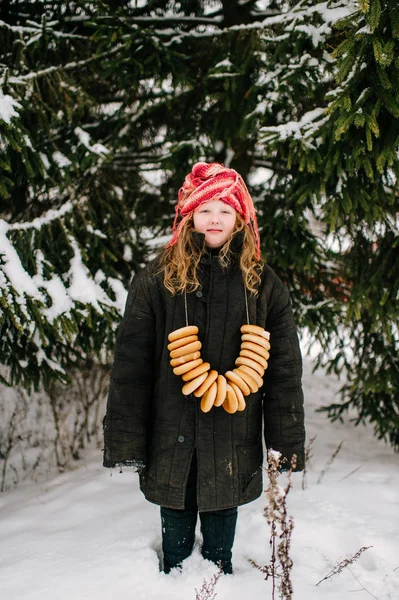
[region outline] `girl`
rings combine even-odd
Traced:
[[[231,561],[238,506],[256,499],[262,492],[263,439],[268,447],[280,452],[287,463],[296,455],[296,470],[302,470],[304,458],[304,420],[301,381],[301,357],[288,292],[273,271],[261,262],[259,234],[254,205],[244,182],[238,173],[219,164],[196,163],[179,191],[172,237],[159,256],[133,277],[117,340],[104,428],[104,466],[130,465],[138,469],[141,489],[147,499],[161,507],[163,570],[167,573],[191,554],[194,545],[196,521],[199,512],[203,540],[202,555],[220,566],[225,573],[232,573]]]

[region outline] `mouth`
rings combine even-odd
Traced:
[[[223,231],[220,229],[208,229],[207,232],[210,233],[220,233]]]

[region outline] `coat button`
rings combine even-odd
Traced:
[[[185,437],[181,435],[180,435],[178,438],[178,442],[182,443],[183,441],[184,443]]]
[[[199,298],[201,298],[203,295],[202,291],[198,290],[196,293],[196,296]]]

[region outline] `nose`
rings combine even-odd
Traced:
[[[214,223],[218,223],[219,219],[218,215],[216,214],[212,214],[211,217],[211,222]]]

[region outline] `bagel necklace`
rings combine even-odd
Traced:
[[[241,344],[240,353],[235,362],[238,367],[228,371],[223,375],[212,369],[210,363],[202,361],[200,349],[202,345],[198,338],[198,327],[188,325],[187,295],[184,291],[186,326],[171,332],[168,336],[168,347],[174,374],[182,377],[184,384],[182,390],[183,396],[193,393],[195,397],[201,398],[200,407],[203,413],[209,412],[213,406],[217,407],[222,406],[230,414],[244,410],[246,406],[245,396],[258,391],[263,384],[263,375],[268,366],[270,343],[270,333],[261,327],[249,324],[249,317],[247,291],[244,285],[247,323],[241,326]]]

